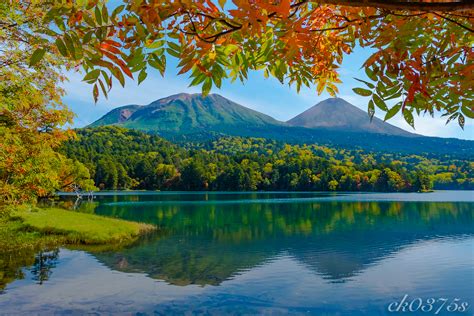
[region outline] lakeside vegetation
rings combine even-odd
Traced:
[[[19,278],[23,278],[23,272],[21,267],[32,266],[31,272],[39,283],[49,279],[50,269],[54,266],[59,252],[58,247],[65,245],[73,248],[78,247],[97,252],[114,249],[119,249],[136,241],[140,235],[152,232],[157,229],[154,225],[71,211],[55,208],[40,208],[23,205],[14,207],[8,214],[0,215],[0,295],[8,283]]]
[[[64,155],[86,166],[97,187],[108,190],[144,189],[149,190],[184,190],[243,191],[266,190],[314,191],[364,191],[409,192],[426,191],[432,189],[474,189],[474,162],[444,155],[435,155],[427,156],[353,150],[315,145],[292,145],[262,138],[222,137],[206,142],[190,142],[179,144],[174,144],[158,136],[114,126],[102,127],[77,130],[77,139],[66,142],[61,150]]]
[[[0,216],[0,252],[18,251],[22,249],[40,249],[46,247],[66,244],[77,245],[96,245],[111,244],[115,245],[131,243],[141,235],[152,231],[156,229],[153,225],[76,212],[55,208],[45,208],[29,207],[24,205],[13,208],[8,215]]]

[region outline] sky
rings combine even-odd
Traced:
[[[101,97],[97,104],[93,103],[92,86],[81,81],[84,75],[76,72],[67,72],[69,80],[64,86],[67,94],[64,99],[65,103],[76,113],[74,127],[83,127],[93,122],[114,108],[125,105],[132,104],[146,105],[158,99],[182,92],[193,93],[200,93],[200,87],[188,87],[190,81],[187,75],[177,75],[178,71],[176,59],[170,57],[168,61],[168,67],[163,78],[156,69],[149,69],[147,79],[140,85],[130,79],[123,88],[116,82],[107,100]],[[315,87],[304,89],[297,93],[296,88],[281,84],[277,79],[271,78],[265,79],[262,72],[251,72],[245,83],[225,81],[220,89],[213,87],[210,93],[217,93],[231,100],[249,108],[262,112],[282,121],[288,120],[316,104],[330,97],[326,92],[318,96]],[[450,137],[474,140],[474,121],[467,119],[464,131],[455,122],[445,125],[446,119],[438,115],[433,118],[428,115],[415,118],[415,130],[407,124],[399,114],[387,122],[411,132],[429,136]],[[346,56],[340,70],[342,84],[338,84],[339,92],[339,97],[366,111],[369,98],[358,96],[351,89],[362,85],[353,78],[365,79],[365,72],[360,67],[370,54],[369,49],[357,48],[351,55]],[[376,112],[376,117],[383,118],[383,113]]]

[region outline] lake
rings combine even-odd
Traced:
[[[116,250],[63,248],[11,255],[0,254],[0,314],[119,314],[160,315],[181,314],[214,315],[229,314],[392,315],[388,310],[404,307],[407,314],[434,315],[439,307],[438,315],[472,315],[474,300],[474,193],[462,191],[440,191],[426,194],[408,193],[295,193],[280,192],[252,193],[129,192],[125,193],[109,192],[100,193],[92,200],[75,201],[74,196],[64,196],[57,202],[60,206],[80,211],[156,224],[159,228],[157,233],[146,236],[131,246]],[[421,312],[428,308],[427,302],[433,305],[429,312]],[[458,309],[452,313],[447,306]]]

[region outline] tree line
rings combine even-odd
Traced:
[[[103,190],[120,190],[135,189],[158,190],[211,190],[234,191],[275,190],[306,191],[368,191],[403,192],[426,191],[432,189],[474,189],[473,163],[465,160],[450,159],[449,157],[428,158],[423,156],[365,152],[361,150],[348,150],[315,145],[292,145],[261,138],[225,137],[205,142],[197,143],[173,144],[158,136],[113,126],[77,130],[78,138],[65,143],[61,149],[64,154],[71,159],[77,160],[87,167],[96,186]]]

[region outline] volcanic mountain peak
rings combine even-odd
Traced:
[[[225,98],[217,94],[211,94],[205,97],[201,94],[194,94],[180,93],[157,100],[145,106],[138,106],[134,105],[122,107],[113,110],[91,125],[96,126],[115,124],[119,124],[125,127],[135,128],[143,130],[160,131],[189,132],[216,128],[221,132],[228,127],[236,127],[240,128],[282,125],[283,123],[278,121],[267,115],[240,105]]]
[[[329,98],[319,103],[293,118],[286,122],[290,125],[309,128],[320,128],[337,130],[341,130],[349,132],[363,132],[394,135],[405,136],[413,136],[415,135],[383,121],[375,117],[371,120],[365,111],[360,109],[341,98]]]

